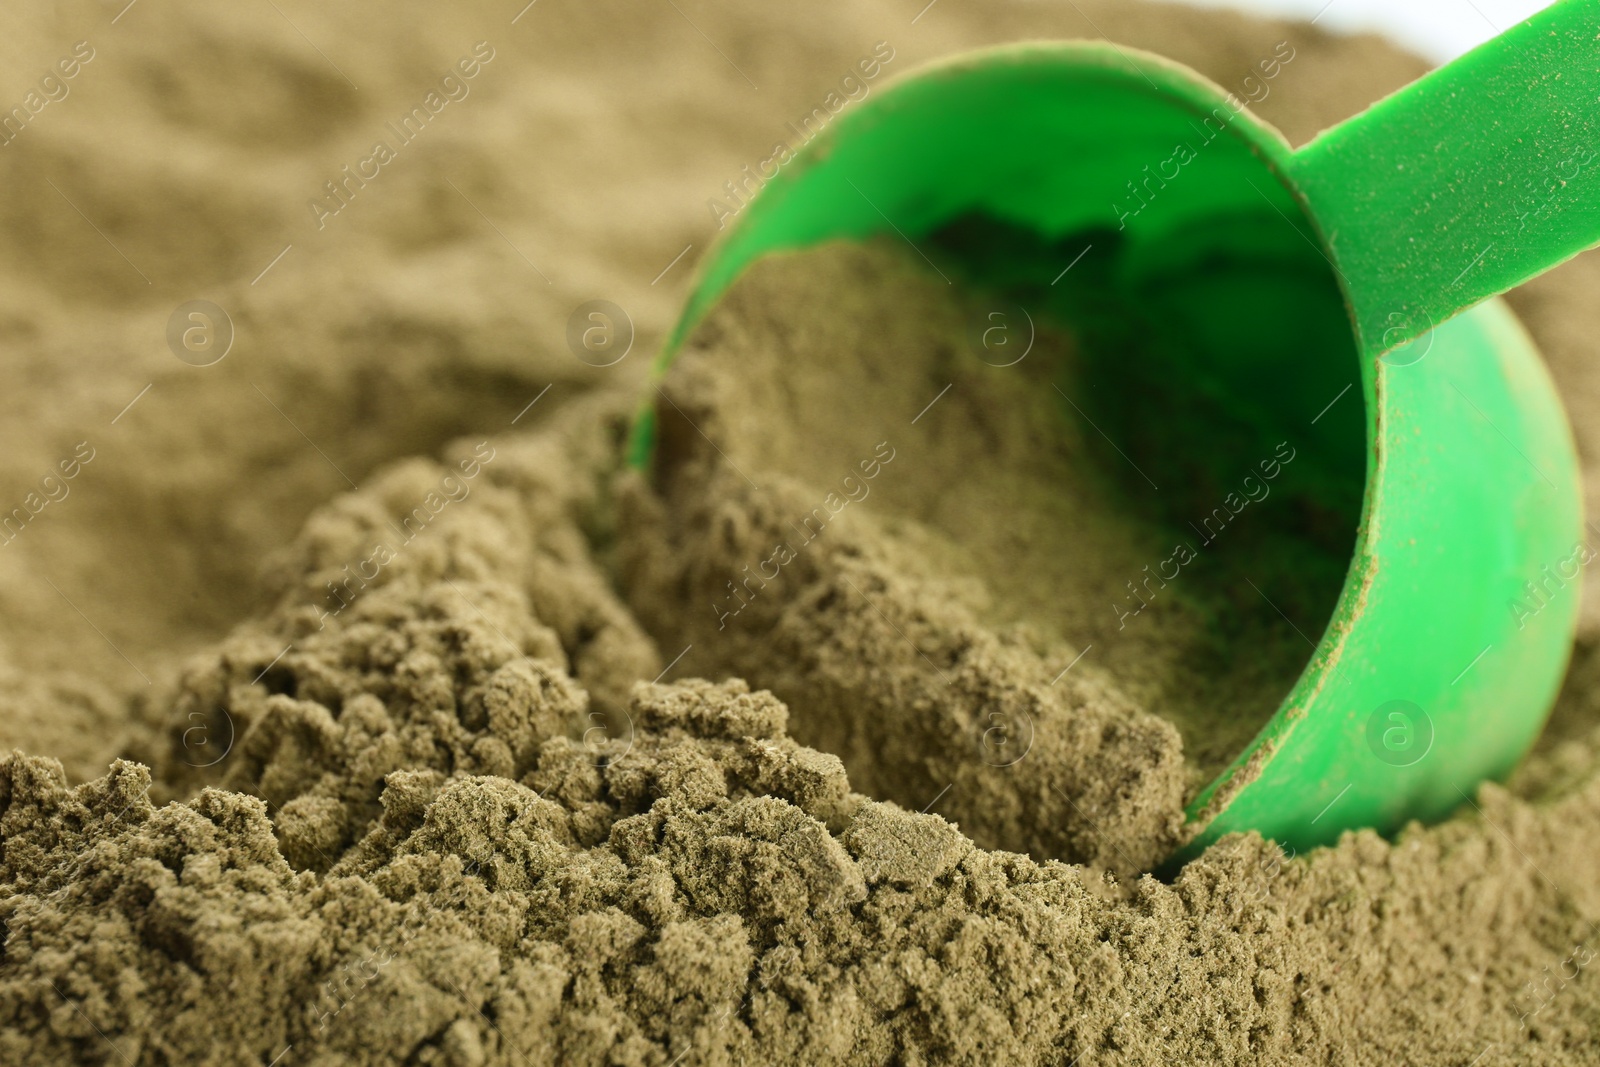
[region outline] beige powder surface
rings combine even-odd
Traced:
[[[1091,404],[1079,342],[1039,320],[1025,358],[985,351],[976,337],[996,298],[957,290],[912,248],[892,237],[867,247],[840,244],[767,258],[740,280],[673,361],[655,407],[660,439],[645,489],[625,517],[624,584],[659,643],[685,649],[679,668],[711,676],[736,675],[777,693],[796,710],[790,729],[806,743],[840,755],[863,790],[917,809],[935,805],[984,846],[1108,863],[1132,874],[1153,866],[1183,839],[1182,807],[1259,731],[1307,662],[1308,637],[1330,613],[1352,550],[1330,551],[1285,523],[1302,507],[1305,438],[1260,443],[1263,466],[1244,467],[1258,496],[1221,528],[1158,521],[1139,508],[1153,486],[1082,407]]]
[[[779,402],[705,346],[663,388],[730,448],[722,458],[677,427],[654,485],[620,468],[621,443],[656,347],[716,226],[707,203],[883,40],[896,70],[964,47],[1035,36],[1110,36],[1188,61],[1226,86],[1285,38],[1298,53],[1259,110],[1300,141],[1422,69],[1374,42],[1185,8],[1122,4],[940,4],[921,16],[891,4],[390,6],[379,13],[293,3],[227,10],[145,1],[124,10],[74,2],[20,12],[1,49],[0,101],[19,100],[80,40],[95,56],[1,153],[2,498],[20,502],[85,441],[94,456],[0,554],[0,780],[0,1063],[300,1064],[1046,1063],[1580,1064],[1593,1062],[1600,885],[1600,659],[1589,595],[1570,681],[1541,747],[1507,786],[1487,784],[1447,823],[1290,857],[1252,836],[1222,841],[1169,884],[1143,874],[1177,836],[1198,730],[1149,677],[1090,658],[1049,684],[1091,637],[1068,631],[1098,578],[1063,566],[1061,612],[1051,618],[992,573],[998,545],[925,509],[939,473],[889,436],[844,437],[802,457]],[[1586,256],[1513,295],[1571,406],[1583,456],[1595,455],[1595,259]],[[826,535],[723,629],[711,596],[752,544],[870,456],[880,474]],[[483,41],[494,54],[416,140],[322,225],[307,204]],[[196,298],[221,304],[236,328],[228,358],[203,369],[174,360],[164,336],[174,308]],[[598,297],[624,306],[636,332],[631,356],[608,368],[583,363],[564,340],[573,309]],[[1143,559],[1094,520],[1042,507],[1027,539],[1068,520],[1103,562]],[[731,304],[722,342],[756,362],[778,318]],[[949,411],[1074,454],[1042,421],[1003,422],[972,396]],[[793,260],[765,276],[853,299],[848,276]],[[728,418],[740,396],[772,403],[769,440]],[[817,403],[829,393],[799,367],[790,383]],[[1007,467],[997,487],[1051,473]],[[954,461],[962,438],[929,433]]]

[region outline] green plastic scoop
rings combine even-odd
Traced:
[[[1166,59],[1102,43],[1034,43],[977,52],[915,72],[842,114],[764,185],[702,263],[691,300],[655,367],[661,374],[694,326],[752,260],[774,251],[881,234],[919,244],[975,216],[1065,250],[1098,243],[1119,298],[1181,341],[1182,360],[1142,370],[1143,379],[1182,383],[1170,408],[1128,416],[1124,449],[1158,449],[1163,423],[1183,423],[1186,394],[1224,404],[1256,432],[1262,457],[1291,440],[1325,481],[1329,515],[1347,511],[1353,555],[1341,594],[1299,679],[1247,748],[1191,803],[1187,858],[1224,833],[1251,829],[1299,848],[1330,842],[1348,827],[1393,831],[1410,819],[1438,819],[1467,800],[1480,780],[1506,775],[1538,736],[1566,666],[1577,610],[1578,574],[1586,560],[1576,455],[1564,413],[1531,342],[1497,295],[1600,241],[1600,2],[1565,0],[1295,150],[1232,94]],[[1240,88],[1248,96],[1294,77],[1292,47],[1264,59]],[[634,431],[631,461],[649,467],[655,414],[646,407]],[[967,279],[1005,287],[993,258],[971,261]],[[1073,317],[1063,295],[1039,310]],[[1184,446],[1205,453],[1203,435]]]

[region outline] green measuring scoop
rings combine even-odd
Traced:
[[[1098,275],[1127,309],[1179,340],[1137,374],[1170,387],[1114,425],[1135,457],[1177,447],[1162,427],[1184,425],[1191,400],[1227,408],[1267,458],[1278,441],[1292,442],[1327,505],[1324,526],[1348,522],[1349,570],[1302,673],[1277,708],[1238,708],[1266,724],[1191,804],[1184,860],[1227,832],[1252,830],[1300,849],[1329,842],[1350,827],[1394,831],[1409,819],[1437,820],[1468,800],[1481,780],[1506,776],[1539,735],[1566,667],[1576,620],[1579,574],[1586,561],[1577,456],[1564,413],[1532,342],[1497,295],[1600,242],[1600,2],[1564,0],[1297,149],[1246,108],[1265,91],[1296,91],[1292,43],[1264,57],[1232,93],[1169,60],[1101,42],[1029,43],[971,53],[909,74],[838,116],[764,184],[703,260],[688,306],[655,365],[662,374],[690,332],[742,271],[764,253],[880,234],[921,245],[974,217],[1030,246],[1098,257]],[[1015,291],[1016,272],[991,250],[969,261],[963,284]],[[1071,323],[1073,274],[1023,287]],[[635,427],[630,460],[647,469],[654,444],[654,411],[647,406]],[[1207,437],[1190,433],[1181,448],[1205,453]]]

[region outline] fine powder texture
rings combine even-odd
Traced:
[[[1111,649],[1109,594],[1170,546],[1118,512],[1090,432],[1060,421],[1046,370],[1078,359],[1071,337],[1042,334],[1034,360],[986,368],[959,345],[973,305],[939,297],[903,247],[826,248],[761,264],[706,324],[655,395],[662,441],[650,479],[622,469],[623,436],[645,390],[639,357],[605,369],[576,361],[561,337],[571,310],[601,291],[626,302],[646,352],[672,321],[684,279],[650,281],[685,244],[704,250],[707,196],[887,35],[899,70],[964,47],[1037,36],[1110,36],[1187,61],[1227,87],[1286,38],[1297,53],[1259,109],[1298,142],[1420,72],[1380,43],[1210,12],[1129,3],[938,5],[922,17],[882,0],[790,8],[683,5],[739,64],[733,69],[671,5],[536,5],[522,13],[401,4],[391,18],[350,26],[333,7],[284,2],[281,13],[138,4],[118,17],[68,2],[3,46],[15,70],[45,69],[87,25],[98,56],[0,157],[9,190],[0,331],[7,340],[2,499],[20,500],[66,456],[95,458],[0,554],[0,830],[0,1064],[727,1064],[1591,1064],[1600,1024],[1600,599],[1586,595],[1570,679],[1540,746],[1508,784],[1484,784],[1450,821],[1292,856],[1251,834],[1224,839],[1167,883],[1145,873],[1183,836],[1182,804],[1253,722],[1206,716],[1225,676],[1241,701],[1272,690],[1283,631],[1243,608],[1229,645],[1191,647],[1196,615],[1223,610],[1198,574],[1128,625],[1140,644]],[[1586,461],[1600,449],[1600,376],[1592,357],[1600,260],[1589,255],[1511,296],[1562,387]],[[465,99],[320,230],[306,228],[304,199],[484,36],[499,48]],[[178,367],[156,338],[172,307],[206,291],[232,311],[238,349],[214,368]],[[893,366],[874,365],[846,334],[870,317]],[[1015,507],[1006,537],[970,516]],[[821,304],[838,318],[804,326],[794,315]]]
[[[1180,841],[1183,804],[1245,746],[1292,684],[1307,659],[1306,637],[1278,608],[1311,620],[1284,591],[1298,578],[1342,579],[1351,548],[1333,556],[1275,528],[1307,462],[1287,440],[1263,445],[1264,468],[1248,480],[1258,495],[1209,540],[1197,528],[1166,527],[1132,513],[1122,481],[1148,488],[1126,458],[1112,449],[1109,470],[1097,463],[1098,425],[1077,406],[1091,404],[1074,341],[1038,323],[1025,358],[987,352],[971,336],[994,298],[958,292],[902,244],[839,245],[769,258],[753,266],[691,337],[662,383],[652,492],[631,496],[623,572],[645,623],[664,645],[690,646],[679,668],[713,676],[732,674],[779,694],[795,711],[790,727],[803,741],[842,757],[862,791],[917,809],[936,807],[983,846],[1096,862],[1133,874],[1153,866]],[[1165,558],[1174,568],[1163,581],[1153,567]]]
[[[1571,745],[1534,763],[1520,791],[1557,791],[1537,805],[1488,785],[1465,817],[1389,844],[1367,832],[1301,859],[1252,837],[1230,839],[1188,867],[1174,886],[978,847],[948,820],[855,793],[838,758],[791,741],[785,705],[739,681],[638,682],[624,698],[585,688],[583,677],[654,677],[660,657],[599,575],[582,526],[609,540],[602,483],[620,412],[578,406],[537,434],[400,465],[319,511],[269,575],[278,606],[187,666],[171,698],[184,714],[224,708],[240,737],[218,785],[195,790],[184,730],[170,726],[145,759],[73,788],[50,758],[13,755],[0,778],[5,864],[4,1056],[7,1062],[110,1061],[108,1042],[135,1062],[242,1062],[292,1045],[301,1062],[573,1062],[658,1064],[692,1054],[699,1062],[1452,1062],[1468,1043],[1493,1041],[1529,1062],[1584,1061],[1589,903],[1540,873],[1591,886],[1594,862],[1575,844],[1600,831],[1600,776],[1592,746]],[[327,618],[325,576],[386,538],[397,507],[486,456],[471,494]],[[1547,1008],[1530,975],[1578,975]],[[160,790],[188,797],[157,807]]]

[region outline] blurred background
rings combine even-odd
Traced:
[[[1197,6],[1232,9],[1306,20],[1324,28],[1344,32],[1377,32],[1438,64],[1454,58],[1549,5],[1547,0],[1190,0]]]

